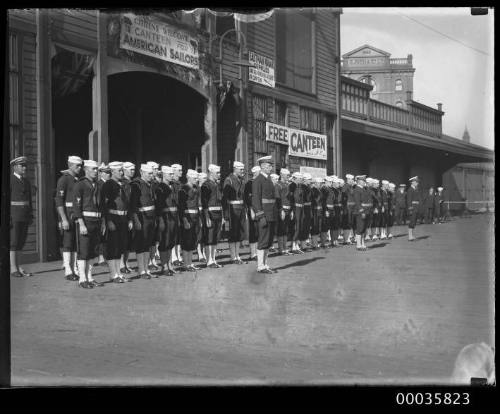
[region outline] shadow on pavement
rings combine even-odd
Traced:
[[[274,268],[276,270],[283,270],[292,267],[301,266],[305,266],[315,261],[324,259],[324,257],[316,257],[314,258],[306,259],[293,262],[283,266]]]
[[[422,236],[416,237],[415,241],[416,240],[422,240],[427,239],[431,236],[427,235],[424,235],[426,236]]]
[[[55,272],[61,271],[62,272],[65,270],[57,266],[57,268],[53,269],[44,270],[40,271],[33,271],[32,273],[35,275],[46,273]]]
[[[375,248],[379,248],[384,247],[388,244],[390,243],[384,242],[380,242],[382,243],[378,243],[370,245],[368,247],[369,250]]]
[[[407,236],[407,234],[396,234],[398,235],[393,235],[393,238],[398,238]]]

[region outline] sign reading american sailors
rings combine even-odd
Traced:
[[[266,123],[266,141],[268,141],[289,146],[289,155],[306,158],[325,160],[327,159],[327,136],[322,134],[314,133],[307,131],[295,129],[267,122]]]
[[[249,81],[250,81],[274,88],[275,86],[275,77],[274,60],[265,56],[256,53],[252,51],[249,51],[249,62],[255,66],[253,67],[249,66]]]
[[[178,64],[187,67],[197,69],[199,68],[199,62],[198,43],[197,39],[188,32],[146,16],[140,16],[130,13],[122,14],[121,21],[120,48]]]

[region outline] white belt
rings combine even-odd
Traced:
[[[267,199],[263,198],[262,201],[263,204],[266,204],[275,203],[276,200],[274,199]]]
[[[327,204],[327,207],[330,208],[334,208],[334,205],[332,204]]]
[[[208,209],[210,211],[221,211],[222,209],[222,207],[220,206],[209,206]]]
[[[302,205],[307,206],[311,206],[311,202],[306,202]]]
[[[303,204],[297,203],[296,202],[295,207],[303,207]]]
[[[138,210],[141,212],[144,212],[151,211],[155,209],[155,206],[151,205],[153,206],[140,207]]]
[[[164,207],[162,211],[165,212],[177,212],[177,207],[166,207],[165,209]]]
[[[73,203],[71,202],[66,202],[65,205],[67,207],[73,207]]]
[[[189,215],[189,213],[193,214],[197,214],[198,212],[198,210],[194,209],[186,209],[185,211],[184,209],[184,213],[188,213]]]
[[[355,205],[355,202],[347,202],[347,205]]]
[[[412,201],[412,204],[419,204],[419,201]]]
[[[343,205],[341,203],[338,203],[334,204],[334,206],[340,207]]]
[[[121,216],[125,216],[127,214],[127,210],[119,210],[109,209],[109,213],[112,214]]]
[[[322,210],[322,207],[320,206],[316,206],[315,209],[320,210]]]
[[[101,213],[100,212],[84,211],[82,212],[83,216],[91,217],[95,217],[99,218],[101,217]]]
[[[361,203],[361,206],[366,207],[372,207],[372,204],[370,203]]]
[[[29,205],[29,202],[27,201],[11,201],[11,205],[18,206],[25,206]]]
[[[243,204],[243,200],[231,200],[230,202],[229,200],[229,204]]]
[[[282,207],[282,208],[287,210],[291,208],[290,207],[289,205],[285,205],[283,206]]]

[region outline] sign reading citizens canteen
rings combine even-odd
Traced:
[[[141,16],[130,13],[122,14],[121,21],[120,48],[121,48],[181,65],[190,68],[199,69],[199,64],[198,43],[197,39],[188,32],[146,16]]]

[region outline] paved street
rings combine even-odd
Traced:
[[[44,385],[258,383],[413,383],[446,381],[452,371],[455,358],[461,348],[470,343],[483,341],[494,345],[494,275],[494,219],[492,215],[477,215],[438,225],[421,225],[416,229],[417,243],[408,243],[405,228],[395,228],[393,240],[368,243],[368,252],[358,252],[352,247],[321,250],[298,256],[271,258],[271,263],[280,273],[266,276],[255,272],[255,264],[226,266],[218,271],[210,269],[118,285],[110,284],[91,290],[79,289],[74,282],[65,281],[59,262],[24,266],[37,273],[34,278],[11,279],[12,329],[12,385]],[[107,267],[96,267],[97,280],[108,281]],[[228,260],[226,249],[221,257],[223,263]]]

